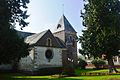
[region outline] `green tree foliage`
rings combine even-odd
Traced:
[[[86,65],[87,67],[87,62],[84,60],[80,58],[78,60],[78,67],[80,67],[80,69],[85,69]]]
[[[106,64],[104,60],[97,58],[95,59],[91,62],[91,63],[95,65],[96,69],[99,69],[104,68],[102,67]]]
[[[85,12],[81,12],[81,16],[83,19],[83,25],[84,25],[86,29],[84,31],[83,29],[83,34],[84,35],[80,36],[79,40],[81,44],[82,48],[82,50],[84,53],[85,54],[93,55],[95,57],[99,56],[99,57],[103,54],[105,54],[108,61],[109,67],[110,72],[113,72],[114,69],[117,73],[117,71],[114,66],[114,64],[112,58],[114,56],[119,54],[118,50],[120,49],[120,17],[120,1],[118,0],[86,0],[84,6]]]
[[[20,58],[25,56],[28,55],[28,46],[25,42],[24,44],[24,40],[19,38],[18,34],[17,36],[17,31],[13,28],[15,28],[15,24],[18,23],[21,27],[21,29],[29,24],[24,20],[28,18],[27,11],[26,12],[27,7],[27,3],[29,3],[29,0],[0,0],[0,56],[1,54],[0,59],[0,63],[9,63],[14,64],[14,63],[19,61]]]
[[[29,3],[29,0],[0,0],[0,10],[1,12],[0,13],[1,17],[0,15],[1,21],[3,21],[4,24],[6,22],[10,24],[9,28],[14,28],[15,27],[15,23],[18,22],[21,27],[21,29],[29,24],[26,22],[25,23],[25,19],[26,19],[30,16],[28,15],[27,14],[27,9],[26,11],[27,7],[27,3]]]

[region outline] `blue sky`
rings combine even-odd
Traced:
[[[83,28],[82,23],[82,18],[80,16],[80,10],[83,10],[83,0],[30,0],[30,3],[28,5],[28,14],[30,14],[30,16],[26,21],[30,22],[30,23],[27,27],[23,28],[23,31],[30,32],[38,33],[45,30],[50,29],[52,31],[53,31],[58,22],[60,18],[63,14],[64,12],[64,14],[74,28],[77,32],[77,35],[81,35],[81,32]],[[21,30],[19,29],[21,28],[17,27],[18,30]],[[64,8],[63,6],[64,3]]]

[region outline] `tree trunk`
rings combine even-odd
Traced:
[[[114,65],[114,63],[112,57],[113,56],[109,56],[107,60],[108,60],[108,63],[109,73],[113,73],[115,70],[116,74],[118,72]]]

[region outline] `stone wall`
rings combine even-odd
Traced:
[[[62,55],[61,57],[62,53],[62,49],[60,48],[44,47],[40,47],[36,46],[35,49],[35,62],[36,68],[42,68],[55,67],[61,67],[62,65]],[[53,58],[49,60],[46,58],[45,54],[46,50],[49,50],[47,49],[52,50],[53,54]]]
[[[19,65],[19,69],[21,70],[28,71],[36,71],[43,68],[48,68],[52,67],[50,68],[57,67],[62,67],[62,49],[60,48],[44,47],[35,46],[34,49],[31,50],[29,56],[25,57],[26,58],[21,58]],[[49,50],[47,49],[52,50],[53,54],[53,58],[49,60],[46,58],[45,54],[46,50]]]
[[[72,40],[74,40],[74,42],[72,42],[72,45],[67,45],[67,53],[69,58],[73,60],[73,64],[76,65],[77,65],[77,38],[76,33],[70,32],[65,32],[65,37],[67,41],[68,37],[69,39],[71,35]]]

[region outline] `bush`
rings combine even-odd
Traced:
[[[94,59],[91,63],[95,65],[96,69],[99,69],[104,68],[102,67],[106,64],[104,60],[100,59],[96,58],[98,59]]]
[[[82,68],[80,69],[85,69],[85,66],[87,66],[87,62],[84,60],[80,58],[78,60],[78,67]]]

